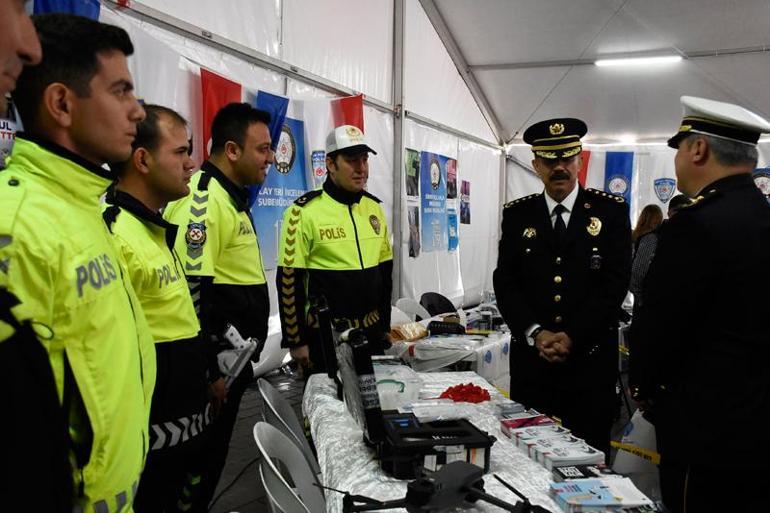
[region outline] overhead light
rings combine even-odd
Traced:
[[[668,56],[636,57],[609,59],[600,59],[595,61],[595,65],[600,67],[609,66],[630,66],[651,65],[673,63],[681,61],[682,57],[678,55],[672,55]]]
[[[619,136],[618,135],[618,140],[620,143],[629,144],[634,144],[638,141],[637,140],[636,136],[633,134],[623,134]]]

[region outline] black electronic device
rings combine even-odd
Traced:
[[[514,505],[486,493],[484,487],[483,470],[476,466],[466,462],[452,462],[437,472],[429,473],[409,483],[406,495],[403,499],[380,501],[366,496],[356,495],[325,487],[324,488],[344,494],[343,505],[343,513],[404,508],[410,513],[442,513],[461,506],[468,506],[480,500],[492,504],[505,510],[517,513],[550,513],[547,509],[530,503],[525,497],[504,481],[505,485],[524,500]]]
[[[342,381],[344,398],[348,409],[364,433],[364,441],[370,445],[375,445],[384,439],[382,413],[372,361],[370,348],[362,330],[358,329],[348,329],[339,336],[339,341],[336,346],[336,358]]]
[[[462,324],[449,322],[439,321],[432,321],[428,324],[427,328],[431,336],[435,335],[450,334],[459,334],[461,335],[466,333],[464,326]]]
[[[324,296],[310,296],[310,308],[309,312],[318,320],[319,330],[319,340],[327,376],[334,381],[337,386],[337,398],[342,399],[343,386],[339,379],[337,374],[338,368],[336,350],[337,343],[332,328],[332,320],[330,310]]]
[[[383,418],[384,424],[384,440],[379,446],[379,456],[382,469],[387,473],[399,479],[411,479],[420,475],[422,469],[434,471],[453,461],[464,461],[476,465],[483,471],[488,471],[490,463],[490,450],[496,439],[485,432],[478,429],[466,419],[461,419],[420,423],[413,414],[384,414]]]

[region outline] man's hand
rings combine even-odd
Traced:
[[[209,385],[209,390],[211,397],[211,402],[212,412],[215,417],[219,412],[222,406],[227,400],[226,396],[227,394],[227,390],[225,386],[225,379],[221,377]]]
[[[535,341],[535,346],[538,350],[540,356],[550,363],[559,363],[564,362],[569,354],[572,347],[572,343],[571,339],[566,333],[562,332],[555,333],[547,330],[541,330],[538,334]]]
[[[307,367],[309,363],[309,350],[307,345],[295,347],[290,349],[290,355],[299,365],[303,367]]]
[[[535,338],[535,347],[539,352],[539,356],[549,361],[556,354],[553,346],[555,342],[555,333],[544,329],[539,331],[539,332]]]
[[[554,335],[555,340],[554,347],[556,354],[553,360],[556,362],[564,362],[570,353],[573,344],[571,338],[564,332],[559,332]]]

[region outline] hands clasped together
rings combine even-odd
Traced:
[[[537,335],[535,341],[535,346],[539,352],[539,356],[551,363],[561,363],[565,361],[571,351],[572,345],[572,339],[564,332],[553,332],[546,330],[541,330]]]

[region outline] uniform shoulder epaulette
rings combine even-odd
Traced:
[[[585,191],[597,197],[602,198],[608,201],[612,201],[618,203],[625,203],[625,199],[621,196],[620,196],[603,191],[591,188],[586,188]]]
[[[680,207],[679,211],[690,210],[708,203],[712,200],[720,196],[720,191],[716,189],[710,189],[706,191],[702,191],[697,197],[691,199],[690,203]]]
[[[365,190],[363,191],[363,195],[369,198],[378,203],[382,203],[382,201],[377,197]]]
[[[512,206],[540,196],[540,194],[539,193],[535,193],[530,195],[519,198],[509,202],[504,205],[504,208],[508,208]]]
[[[322,194],[322,190],[317,190],[309,191],[295,200],[293,203],[301,207],[305,205],[314,198],[318,197]]]

